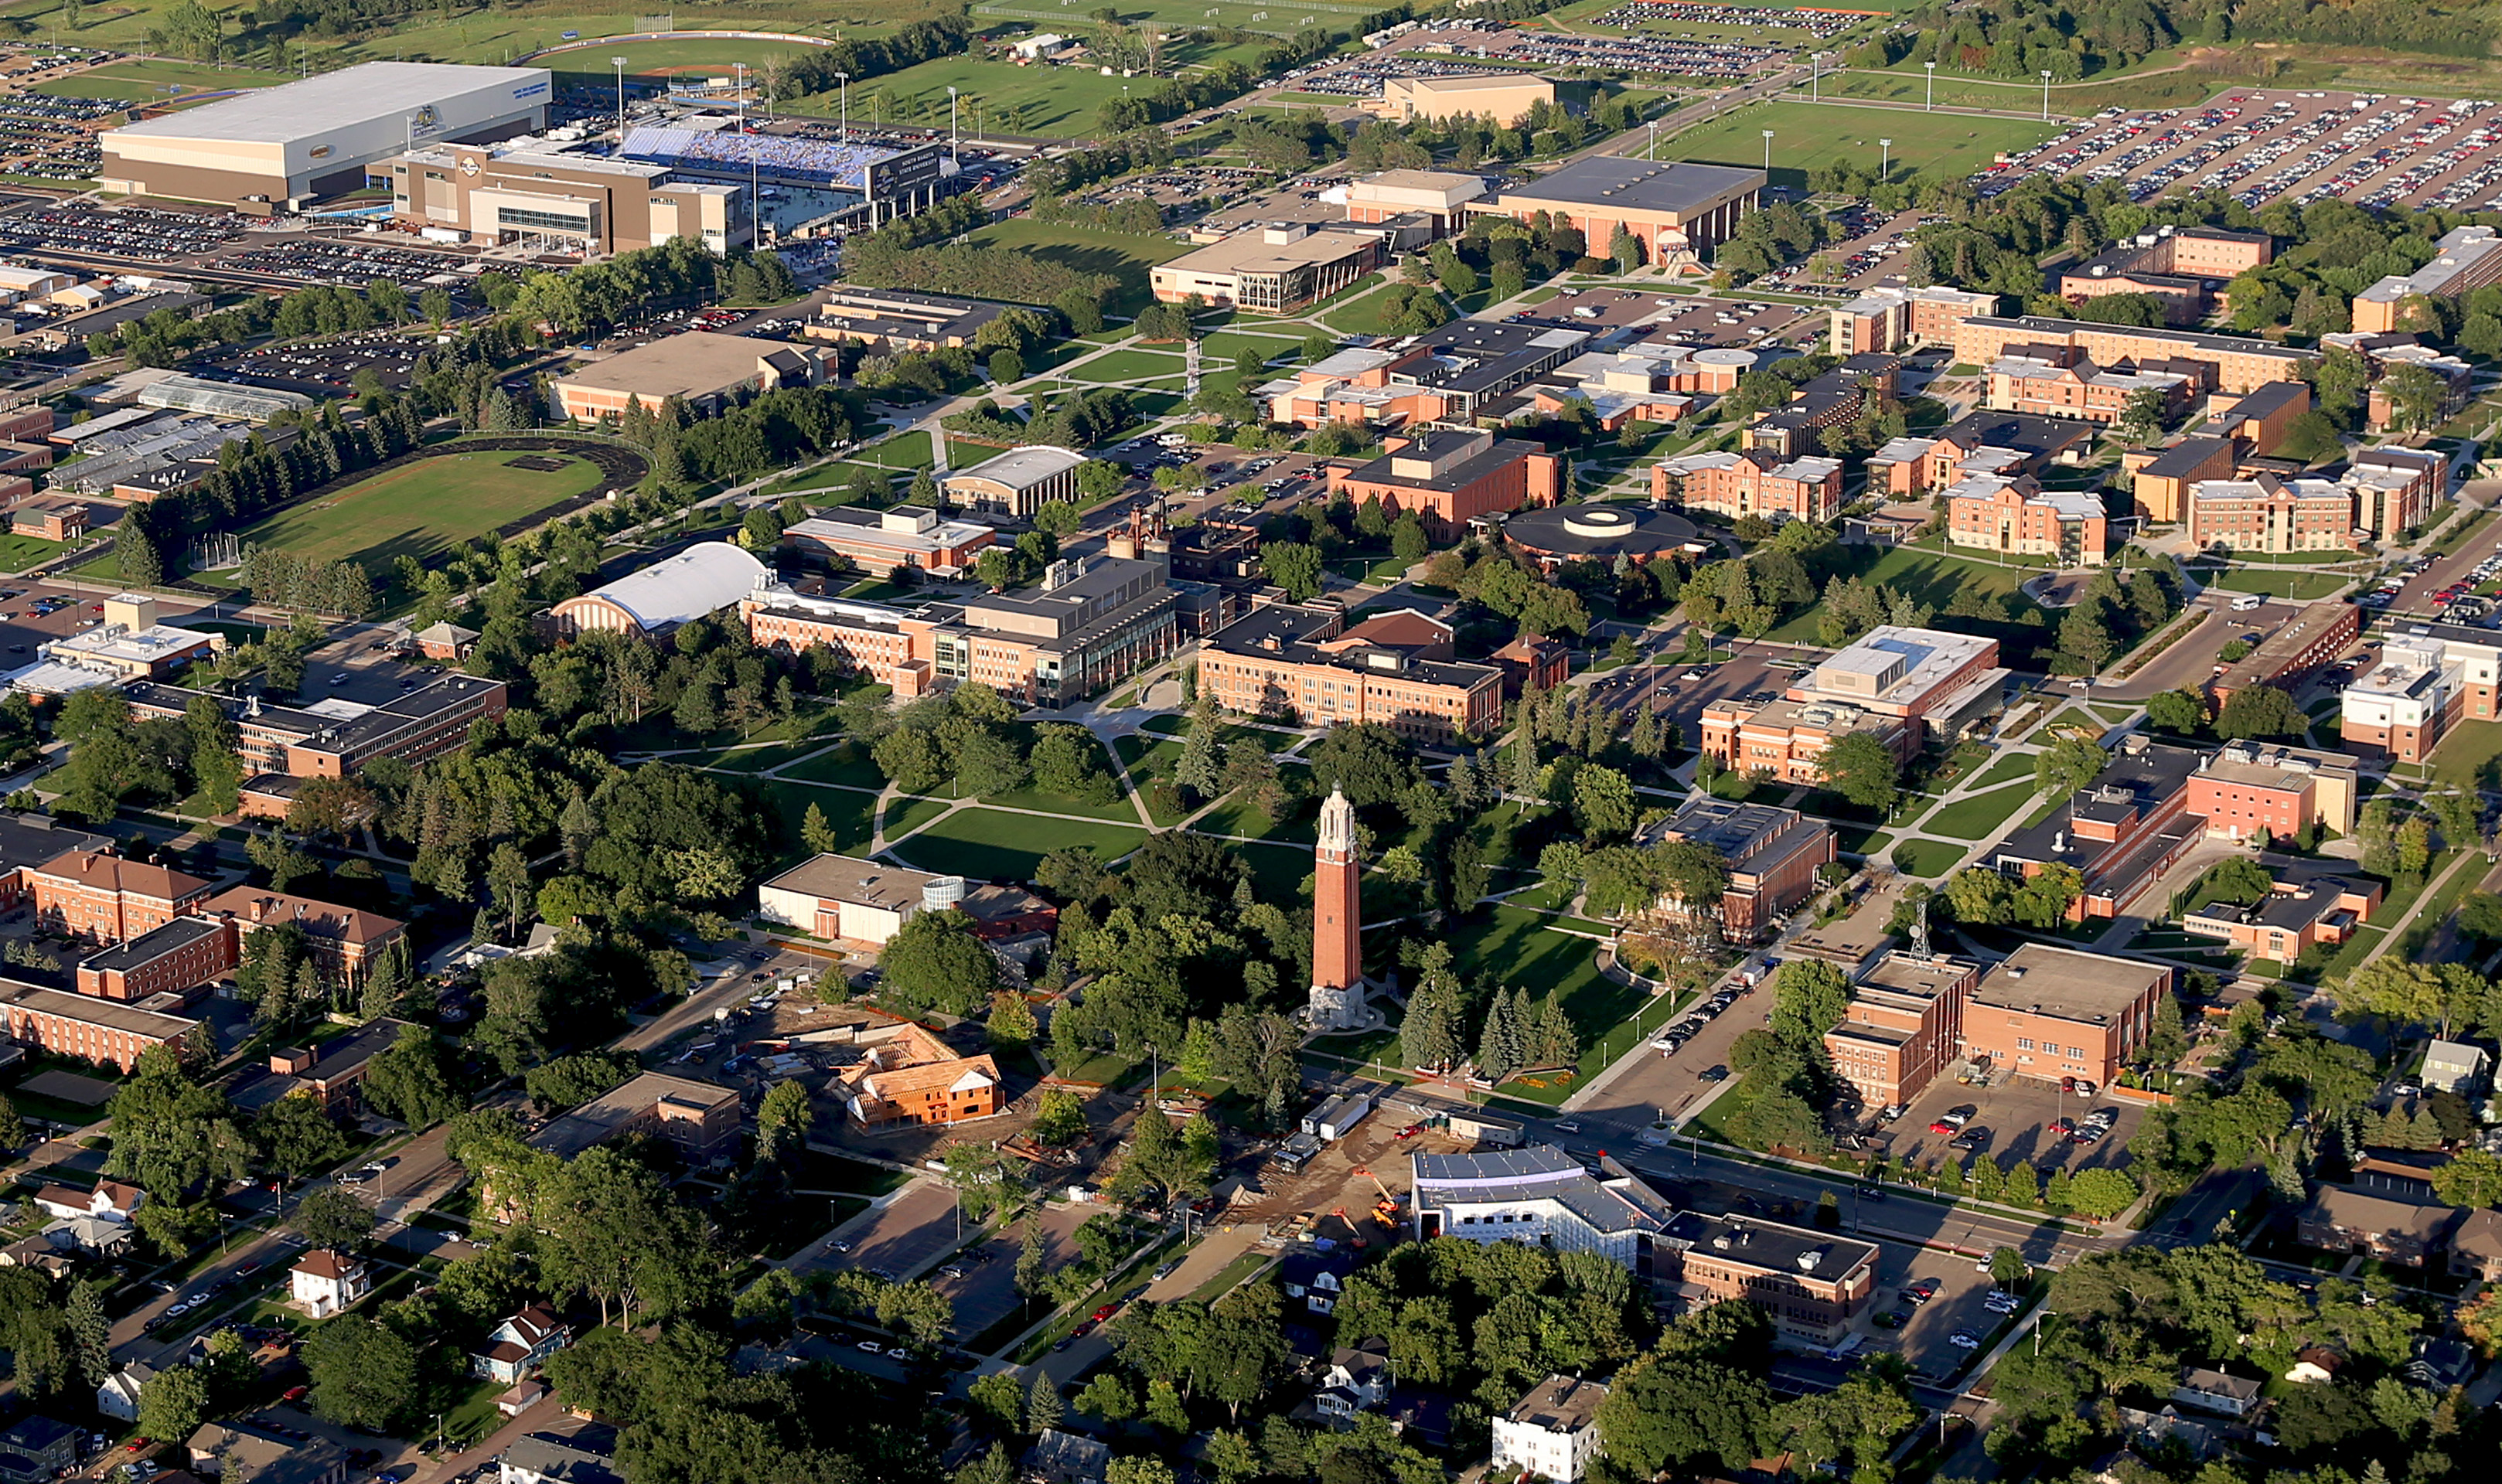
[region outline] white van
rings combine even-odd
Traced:
[[[2264,598],[2257,595],[2245,595],[2234,598],[2230,606],[2233,612],[2245,612],[2257,609],[2263,604]]]

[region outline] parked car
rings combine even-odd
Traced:
[[[1979,1349],[1980,1341],[1978,1336],[1968,1330],[1957,1330],[1948,1336],[1950,1343],[1961,1349],[1974,1350]]]

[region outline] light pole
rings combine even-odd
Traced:
[[[618,135],[621,147],[626,134],[626,118],[623,87],[623,69],[628,59],[622,55],[612,55],[611,60],[616,72],[616,87],[619,118]]]
[[[1924,63],[1927,80],[1927,89],[1926,102],[1924,111],[1934,111],[1934,76],[1937,63],[1933,60]]]
[[[2033,1329],[2034,1346],[2033,1356],[2038,1359],[2043,1327],[2047,1318],[2055,1316],[2055,1312],[2045,1309],[2039,1312]]]
[[[1888,180],[1890,169],[1890,138],[1880,138],[1880,182]]]
[[[1656,139],[1657,119],[1647,120],[1647,125],[1649,133],[1649,143],[1646,157],[1655,161],[1656,157],[1657,137]]]
[[[848,128],[847,88],[849,78],[847,73],[835,73],[838,85],[838,109],[839,117],[838,133],[840,138],[847,143],[849,138]]]
[[[1764,170],[1769,171],[1770,152],[1772,142],[1775,136],[1775,131],[1770,129],[1760,130],[1764,144],[1764,152],[1763,158]]]
[[[958,126],[958,89],[951,84],[948,88],[950,100],[951,127],[950,155],[950,163],[957,162],[960,138]],[[1125,98],[1127,94],[1127,84],[1125,84]]]
[[[2049,88],[2051,72],[2046,69],[2040,72],[2043,82],[2043,102],[2042,118],[2046,122],[2049,116]]]
[[[1820,60],[1822,52],[1810,52],[1811,84],[1811,101],[1820,102]]]

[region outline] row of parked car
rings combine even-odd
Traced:
[[[1704,1029],[1707,1024],[1732,1006],[1740,996],[1749,992],[1752,986],[1741,984],[1730,985],[1690,1008],[1686,1015],[1664,1029],[1651,1044],[1665,1056],[1672,1056]]]

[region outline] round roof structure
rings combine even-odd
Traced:
[[[1582,503],[1525,511],[1509,516],[1503,528],[1505,537],[1530,553],[1566,560],[1582,559],[1612,560],[1620,555],[1639,561],[1662,557],[1699,536],[1699,526],[1679,515],[1631,504]]]

